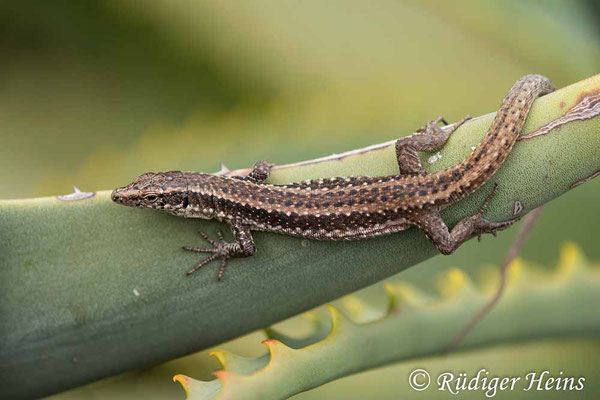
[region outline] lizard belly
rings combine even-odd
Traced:
[[[285,234],[287,235],[312,239],[317,240],[355,240],[381,236],[398,232],[408,229],[412,224],[405,218],[399,218],[395,220],[391,220],[379,223],[362,225],[360,224],[332,229],[330,227],[306,226],[297,226],[293,227],[280,225],[274,226],[267,223],[256,223],[254,222],[250,225],[252,230],[265,231]]]

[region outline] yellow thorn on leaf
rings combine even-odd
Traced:
[[[384,316],[381,311],[373,307],[364,301],[357,295],[349,295],[342,298],[339,304],[351,317],[354,322],[359,323],[365,323],[379,319]]]
[[[451,268],[442,278],[439,285],[439,288],[442,295],[447,298],[454,298],[467,293],[471,293],[475,291],[472,283],[469,277],[462,271],[456,268]]]
[[[173,382],[179,382],[184,390],[186,394],[186,398],[190,398],[190,391],[189,382],[190,378],[185,375],[181,374],[176,374],[178,375],[173,376]]]
[[[557,274],[562,277],[572,275],[578,270],[584,267],[588,263],[584,256],[579,247],[575,243],[571,242],[566,242],[561,248],[559,259]]]
[[[507,267],[507,284],[508,288],[512,288],[514,284],[515,286],[520,282],[527,283],[526,274],[527,276],[527,269],[523,260],[519,258],[515,258]]]
[[[388,293],[389,299],[389,312],[404,312],[424,306],[433,303],[435,299],[410,285],[403,282],[397,283],[386,283],[385,288]]]
[[[355,324],[350,320],[341,312],[335,307],[331,305],[327,305],[327,309],[329,310],[331,317],[332,321],[332,325],[331,330],[329,334],[326,339],[329,339],[333,337],[338,336],[343,333],[352,328]]]
[[[291,354],[296,351],[290,347],[279,341],[274,339],[267,339],[260,342],[267,347],[269,352],[270,358],[266,368],[273,367],[271,366],[275,363],[280,361],[277,361],[286,357],[291,357]]]

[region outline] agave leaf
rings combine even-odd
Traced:
[[[325,339],[302,348],[292,349],[283,341],[265,340],[269,353],[254,359],[230,358],[223,366],[229,372],[217,371],[218,381],[202,382],[188,377],[178,379],[186,391],[189,400],[269,400],[284,399],[344,376],[394,362],[440,354],[448,348],[454,333],[458,332],[489,299],[489,295],[472,284],[460,270],[454,268],[440,282],[440,297],[424,296],[414,289],[408,290],[405,284],[387,285],[391,306],[386,316],[381,319],[362,324],[355,323],[336,308],[329,306],[333,329]],[[590,268],[587,261],[574,244],[568,244],[563,247],[558,269],[553,273],[537,273],[522,261],[517,259],[508,270],[510,274],[505,294],[496,306],[467,337],[457,351],[514,341],[531,340],[548,337],[566,337],[571,336],[597,338],[600,326],[600,313],[588,305],[600,302],[600,268]],[[366,319],[373,314],[366,308],[356,317]],[[349,303],[360,301],[353,295],[349,295]],[[218,385],[222,388],[220,392],[208,391]],[[497,288],[499,278],[495,275],[492,280]],[[247,369],[247,365],[253,363],[255,368]]]

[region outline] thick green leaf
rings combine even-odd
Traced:
[[[326,338],[313,340],[311,345],[298,347],[287,337],[279,335],[263,342],[269,350],[268,354],[253,359],[243,358],[223,350],[213,352],[224,368],[214,373],[219,380],[204,382],[179,374],[174,378],[183,385],[189,399],[202,400],[269,400],[284,399],[344,376],[394,362],[440,354],[447,350],[452,338],[489,300],[491,294],[498,286],[498,277],[487,274],[484,279],[486,290],[482,291],[473,285],[462,271],[456,269],[449,272],[441,284],[442,297],[430,296],[406,284],[391,284],[387,286],[390,303],[388,313],[382,318],[352,295],[345,299],[353,313],[370,322],[357,324],[355,318],[350,319],[335,307],[329,306],[331,331]],[[600,270],[591,267],[574,244],[568,244],[563,247],[559,268],[554,274],[539,274],[519,260],[512,262],[506,291],[498,304],[467,337],[458,350],[462,350],[514,341],[532,340],[551,337],[584,337],[598,339],[600,330],[600,313],[588,305],[600,302]],[[317,324],[314,337],[319,338],[320,334]],[[429,393],[437,391],[433,383]]]

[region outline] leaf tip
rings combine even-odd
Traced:
[[[442,278],[439,285],[439,288],[442,295],[447,298],[455,298],[464,294],[473,292],[474,288],[470,278],[462,271],[457,268],[451,268]]]
[[[386,284],[386,288],[389,298],[389,312],[392,313],[404,312],[429,304],[433,301],[431,297],[423,292],[408,284],[403,282],[395,283]]]
[[[387,314],[391,314],[396,312],[399,311],[398,308],[397,300],[394,289],[393,285],[388,282],[384,282],[384,288],[387,298]]]
[[[560,276],[566,276],[573,275],[578,270],[582,269],[586,264],[587,266],[587,261],[580,248],[573,242],[567,242],[561,247],[558,265],[558,269],[557,274]]]
[[[352,328],[353,322],[344,315],[339,309],[329,303],[327,306],[328,311],[329,311],[332,323],[330,332],[327,337],[330,338],[336,336],[345,331]]]
[[[510,285],[515,285],[521,282],[527,283],[527,276],[531,273],[526,266],[524,261],[521,258],[517,257],[507,266],[507,280]]]
[[[289,356],[290,353],[294,352],[294,349],[293,349],[282,342],[278,340],[274,339],[266,339],[261,342],[261,344],[265,345],[268,349],[270,357],[268,364],[268,366],[272,365],[280,358],[284,357]]]
[[[212,351],[211,352],[210,350],[209,355],[215,357],[222,367],[227,370],[228,369],[227,354],[225,351],[218,349]]]
[[[177,382],[181,385],[185,392],[186,396],[186,398],[189,398],[190,394],[190,378],[187,376],[182,374],[178,374],[173,376],[173,382]]]

